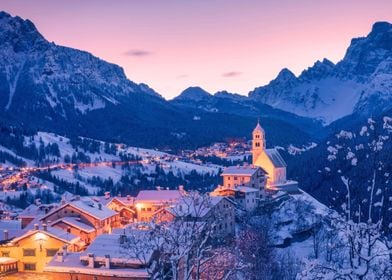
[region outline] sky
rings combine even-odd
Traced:
[[[128,78],[137,83],[144,82],[168,99],[175,97],[188,86],[199,86],[212,93],[222,90],[242,94],[246,94],[258,86],[265,85],[277,75],[282,68],[288,68],[297,75],[317,61],[327,58],[337,63],[343,57],[352,37],[366,36],[370,31],[372,24],[377,21],[392,21],[392,0],[269,0],[114,0],[33,0],[0,0],[0,10],[29,19],[34,22],[40,32],[49,40],[57,44],[85,50],[105,60],[122,66]]]

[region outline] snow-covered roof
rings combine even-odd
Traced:
[[[249,187],[245,186],[238,186],[234,188],[236,189],[234,190],[241,192],[249,193],[254,192],[259,192],[259,189]]]
[[[178,190],[143,190],[138,193],[138,194],[135,199],[135,202],[147,201],[152,202],[160,202],[175,201],[182,197],[182,192]]]
[[[77,218],[73,217],[63,217],[50,224],[53,226],[54,226],[59,223],[61,223],[61,222],[73,227],[77,228],[87,233],[90,233],[95,231],[95,228],[82,222]]]
[[[156,213],[160,211],[167,211],[176,217],[186,217],[201,218],[206,217],[215,206],[221,201],[225,199],[231,202],[232,201],[222,196],[216,196],[202,197],[198,198],[185,196],[175,204],[171,206],[164,209],[159,209]]]
[[[21,212],[20,212],[18,216],[21,218],[36,218],[36,217],[45,215],[48,211],[54,207],[56,207],[52,204],[47,204],[49,205],[43,204],[38,206],[34,204],[31,204]]]
[[[221,176],[232,175],[251,176],[255,174],[259,169],[262,169],[259,167],[257,167],[249,165],[247,166],[232,166],[225,168]]]
[[[4,231],[8,231],[8,236],[7,240],[18,236],[22,234],[23,232],[20,220],[0,220],[0,241],[6,240],[5,239]]]
[[[69,273],[83,274],[90,275],[97,275],[109,277],[121,277],[133,279],[148,279],[149,275],[146,269],[126,268],[122,268],[108,269],[103,267],[97,268],[91,268],[82,264],[80,260],[83,253],[67,253],[62,262],[55,257],[45,266],[44,271],[46,272]]]
[[[112,262],[127,264],[139,264],[137,265],[145,264],[144,261],[149,262],[153,254],[153,250],[147,249],[143,251],[144,257],[140,258],[141,257],[137,255],[142,252],[134,252],[132,244],[128,246],[126,243],[122,244],[120,243],[121,234],[102,234],[97,236],[97,237],[91,244],[83,253],[80,257],[80,259],[87,259],[89,254],[94,254],[95,259],[103,258],[107,255],[109,255]],[[148,237],[143,235],[143,238],[139,239],[148,242]],[[148,232],[144,231],[137,231],[138,234],[148,234]],[[132,238],[132,236],[128,236],[125,238]]]
[[[110,209],[104,205],[101,204],[88,197],[85,197],[78,200],[76,200],[72,201],[65,204],[60,207],[53,210],[43,217],[42,216],[41,220],[68,206],[74,207],[75,208],[82,212],[95,218],[99,220],[103,220],[113,216],[117,214],[115,211]]]
[[[58,228],[48,226],[46,230],[40,230],[42,229],[34,230],[30,230],[18,237],[13,240],[12,239],[12,243],[16,243],[21,240],[30,236],[37,233],[41,233],[45,235],[49,235],[50,236],[66,243],[74,243],[80,240],[81,239],[77,236],[73,234]]]
[[[287,167],[287,165],[281,156],[278,150],[276,149],[266,149],[265,152],[270,159],[274,166],[277,168]]]

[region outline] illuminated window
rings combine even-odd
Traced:
[[[27,271],[35,271],[36,269],[36,264],[34,263],[24,263],[24,270]]]
[[[10,257],[10,252],[8,251],[2,251],[1,253],[2,257]]]
[[[59,249],[46,249],[46,256],[49,257],[55,256],[58,250]]]
[[[147,208],[147,211],[152,211],[152,209],[151,208]]]
[[[23,256],[35,256],[35,249],[23,249]]]

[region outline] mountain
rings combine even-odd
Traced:
[[[191,148],[223,140],[229,137],[248,137],[256,121],[254,115],[239,116],[228,112],[209,112],[203,109],[186,107],[167,101],[145,84],[134,83],[126,77],[122,68],[98,58],[87,52],[57,45],[46,40],[39,32],[31,21],[11,16],[4,12],[0,12],[0,123],[6,126],[13,126],[31,130],[51,132],[71,136],[83,136],[113,142],[121,142],[136,146],[151,147]],[[310,140],[310,135],[303,129],[284,121],[266,117],[265,123],[270,134],[270,143],[277,145],[300,144]],[[193,88],[183,95],[188,98],[199,99],[208,98],[208,94],[197,88]]]
[[[307,134],[318,139],[323,137],[327,130],[322,128],[321,123],[312,119],[298,116],[297,115],[274,108],[268,105],[242,95],[222,91],[212,94],[199,87],[191,87],[186,89],[178,96],[169,102],[175,105],[184,108],[190,108],[200,110],[207,112],[220,113],[235,115],[239,117],[248,116],[246,117],[260,118],[263,124],[271,122],[270,120],[274,121],[278,130],[282,125],[289,124],[294,127],[303,132],[300,134]]]
[[[304,71],[297,77],[287,69],[283,69],[274,80],[267,85],[255,89],[249,93],[249,97],[279,109],[294,113],[301,116],[321,119],[324,123],[328,124],[342,117],[355,113],[362,115],[376,114],[392,107],[392,24],[385,22],[378,22],[373,25],[372,31],[365,37],[353,39],[343,59],[335,65],[329,60],[318,61],[311,67]]]

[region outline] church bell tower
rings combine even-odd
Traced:
[[[252,163],[254,166],[258,158],[264,150],[266,146],[265,139],[265,133],[263,129],[260,125],[259,121],[258,121],[256,126],[252,133]]]

